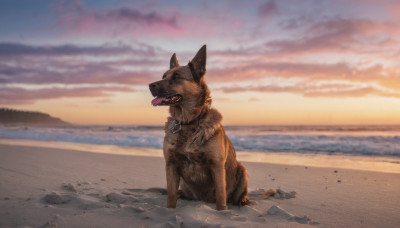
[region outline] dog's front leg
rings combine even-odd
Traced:
[[[167,200],[167,208],[176,208],[177,200],[177,190],[178,192],[180,178],[177,171],[175,166],[172,164],[167,162],[166,166],[167,192],[168,195]]]
[[[226,183],[226,173],[225,169],[224,164],[215,164],[212,169],[213,178],[216,190],[216,209],[219,210],[226,210],[227,208]]]

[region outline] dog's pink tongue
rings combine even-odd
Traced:
[[[162,97],[156,97],[156,98],[151,101],[153,102],[151,102],[153,106],[157,106],[157,105],[161,104],[164,98]]]

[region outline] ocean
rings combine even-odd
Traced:
[[[322,154],[332,155],[336,154],[343,155],[393,156],[400,157],[400,125],[390,126],[375,125],[373,126],[357,126],[353,125],[345,126],[333,125],[331,126],[225,126],[226,133],[238,151],[281,153]],[[103,145],[130,146],[156,148],[162,148],[163,138],[164,134],[162,126],[90,126],[76,125],[65,127],[35,127],[13,126],[0,126],[0,138],[26,139],[90,144]]]

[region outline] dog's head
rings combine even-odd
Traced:
[[[174,106],[192,102],[199,102],[197,98],[201,97],[201,93],[207,90],[203,78],[206,71],[206,45],[204,45],[198,52],[194,58],[186,66],[180,66],[176,57],[176,54],[173,54],[170,61],[170,69],[163,74],[162,80],[151,83],[149,87],[151,94],[156,98],[151,101],[153,106],[165,105]]]

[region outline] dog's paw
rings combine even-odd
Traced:
[[[221,210],[227,210],[228,209],[226,205],[218,205],[217,204],[216,209],[220,211]]]

